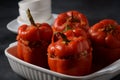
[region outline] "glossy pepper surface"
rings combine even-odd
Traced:
[[[92,63],[92,49],[89,45],[88,41],[86,40],[87,39],[81,36],[82,37],[72,37],[74,38],[68,37],[66,39],[65,35],[61,34],[63,35],[60,35],[64,37],[60,38],[56,41],[54,42],[53,40],[52,43],[49,45],[48,50],[48,63],[51,70],[62,73],[64,74],[77,76],[84,75],[88,74],[90,71]]]
[[[31,25],[29,25],[25,24],[20,26],[18,30],[17,40],[18,40],[17,50],[18,56],[19,58],[32,64],[34,64],[42,67],[46,67],[48,65],[47,60],[47,48],[51,41],[51,38],[53,33],[52,29],[50,25],[46,23],[34,23],[32,17],[31,19],[32,15],[31,17],[29,13],[29,17],[31,18],[29,18],[31,21]]]
[[[120,26],[115,20],[109,19],[105,19],[103,20],[102,20],[91,27],[89,31],[93,47],[93,56],[95,63],[104,63],[102,64],[106,65],[110,64],[120,58]]]
[[[89,24],[87,19],[85,15],[77,11],[74,10],[70,11],[69,11],[62,13],[61,12],[55,20],[53,26],[53,30],[55,31],[59,31],[60,32],[64,30],[65,28],[69,26],[69,27],[74,28],[83,28],[86,32],[89,28]]]

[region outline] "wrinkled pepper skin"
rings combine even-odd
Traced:
[[[42,24],[37,23],[36,26],[32,25],[21,25],[18,30],[17,41],[18,41],[17,50],[18,57],[23,60],[32,64],[43,67],[47,68],[46,67],[48,66],[47,59],[47,48],[51,41],[51,39],[53,32],[51,26],[46,23],[42,23]]]
[[[62,13],[61,12],[55,20],[53,24],[53,29],[54,31],[58,31],[59,32],[64,31],[65,28],[69,26],[69,27],[73,29],[74,28],[81,28],[85,30],[86,31],[88,31],[89,27],[89,24],[87,19],[86,16],[78,11],[72,10],[73,11],[69,11]]]
[[[81,28],[77,28],[73,29],[67,30],[63,33],[68,37],[78,37],[82,36],[86,38],[86,39],[89,38],[88,33],[84,30]]]
[[[92,49],[87,40],[87,39],[81,36],[82,37],[72,37],[74,38],[69,37],[67,38],[71,41],[67,43],[62,40],[64,39],[60,39],[54,42],[54,41],[49,45],[48,50],[48,63],[51,70],[61,73],[69,75],[79,76],[89,74],[91,69],[92,61]]]
[[[102,20],[94,25],[89,29],[89,32],[93,47],[93,61],[98,64],[104,64],[102,65],[106,66],[110,64],[120,58],[120,26],[115,20],[109,19],[106,19]]]

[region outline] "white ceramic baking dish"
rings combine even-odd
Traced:
[[[29,80],[109,80],[115,76],[119,74],[120,74],[120,60],[115,61],[115,62],[108,66],[100,70],[85,76],[74,76],[66,75],[52,71],[41,67],[39,67],[35,65],[31,64],[19,59],[19,58],[16,57],[16,52],[17,54],[16,48],[17,42],[13,42],[15,43],[11,43],[9,47],[5,49],[5,54],[7,57],[9,61],[10,65],[14,72],[15,72],[21,76]]]

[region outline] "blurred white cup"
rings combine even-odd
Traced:
[[[23,22],[28,23],[29,22],[26,12],[28,8],[29,8],[34,20],[36,21],[34,22],[48,22],[46,21],[52,17],[51,6],[51,0],[23,0],[18,2],[19,8],[19,16],[20,14],[18,21],[19,22]]]
[[[39,10],[44,8],[51,7],[51,0],[23,0],[19,2],[18,1],[19,8],[25,10],[29,9],[28,8],[32,11],[35,11],[39,9]]]

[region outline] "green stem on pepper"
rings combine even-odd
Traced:
[[[75,17],[73,13],[73,11],[71,17],[71,22],[78,22],[79,23],[81,21],[76,18]]]
[[[67,44],[70,42],[71,41],[67,39],[66,35],[65,35],[62,33],[58,32],[58,33],[62,38],[66,45]]]
[[[29,8],[26,12],[28,17],[31,24],[32,25],[36,26],[36,25],[30,12],[30,10]]]
[[[113,31],[114,31],[116,27],[110,24],[108,25],[106,25],[108,26],[104,28],[103,31],[107,32],[108,33],[113,33]]]

